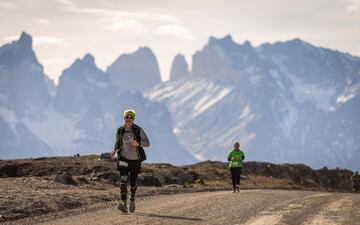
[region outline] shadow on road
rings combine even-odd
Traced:
[[[133,213],[134,215],[141,216],[151,217],[158,218],[176,219],[181,220],[200,221],[203,221],[203,219],[197,218],[191,218],[179,216],[171,216],[163,215],[148,213],[134,212],[136,213]]]

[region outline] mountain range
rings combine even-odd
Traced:
[[[96,67],[95,58],[90,54],[86,54],[83,58],[76,59],[74,63],[63,71],[53,97],[51,93],[53,87],[38,61],[32,47],[32,37],[23,31],[19,40],[0,47],[0,128],[1,134],[0,159],[35,157],[54,155],[91,154],[96,153],[109,152],[113,149],[116,129],[123,124],[122,112],[129,107],[137,111],[136,122],[142,126],[151,141],[151,145],[147,152],[150,162],[170,162],[174,164],[181,164],[197,161],[179,142],[172,131],[172,122],[171,115],[165,106],[144,97],[140,89],[129,90],[121,87],[128,87],[127,82],[123,74],[121,65],[126,65],[135,76],[141,74],[137,69],[142,59],[147,66],[149,84],[143,85],[149,89],[153,85],[160,83],[160,76],[157,63],[150,49],[146,48],[141,48],[132,55],[121,56],[109,67],[110,75]],[[138,60],[132,59],[138,57]]]
[[[326,166],[359,169],[360,153],[360,142],[358,136],[360,132],[360,58],[341,52],[314,46],[299,39],[272,44],[266,43],[254,48],[248,40],[242,44],[235,43],[230,35],[219,39],[212,37],[204,47],[193,55],[191,75],[176,76],[145,94],[149,99],[166,104],[172,114],[174,123],[174,131],[182,144],[194,155],[201,160],[209,159],[213,160],[226,159],[226,153],[231,149],[234,142],[239,141],[248,159],[281,163],[304,163],[314,167]]]
[[[152,142],[147,154],[150,162],[167,162],[177,164],[189,164],[199,160],[225,160],[234,142],[239,141],[247,160],[267,161],[277,163],[304,163],[316,168],[325,166],[359,169],[360,145],[358,138],[360,131],[360,58],[349,54],[316,46],[299,39],[284,42],[268,43],[255,47],[248,41],[241,44],[235,42],[230,35],[220,38],[211,37],[201,50],[194,52],[191,69],[182,54],[175,55],[169,81],[162,82],[156,57],[149,47],[141,47],[133,53],[120,55],[104,72],[97,67],[94,56],[88,53],[64,70],[56,87],[45,73],[32,48],[32,37],[23,31],[19,40],[0,46],[0,159],[59,155],[88,154],[110,151],[114,142],[116,128],[122,124],[122,111],[130,107],[137,111],[136,122],[143,127]]]

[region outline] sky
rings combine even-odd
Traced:
[[[122,54],[136,51],[139,47],[146,46],[151,48],[157,58],[163,80],[168,80],[173,58],[178,53],[184,54],[191,67],[192,55],[206,44],[210,36],[220,38],[230,34],[236,43],[242,43],[248,39],[255,47],[266,42],[271,43],[299,38],[314,45],[334,49],[354,55],[360,56],[360,0],[256,0],[247,1],[243,0],[184,0],[178,1],[158,0],[8,0],[0,0],[0,46],[18,39],[22,31],[29,33],[33,38],[33,46],[40,63],[44,66],[45,73],[57,83],[62,71],[70,66],[76,58],[81,58],[87,53],[93,54],[98,67],[104,70]]]

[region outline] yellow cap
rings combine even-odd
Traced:
[[[126,109],[128,110],[125,110],[123,114],[124,114],[124,117],[129,116],[129,115],[133,117],[134,119],[135,117],[135,110],[130,109]]]

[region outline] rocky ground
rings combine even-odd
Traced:
[[[44,218],[64,216],[69,213],[90,211],[104,207],[119,199],[119,177],[115,162],[110,160],[102,160],[98,155],[71,157],[62,157],[0,161],[0,223],[15,223],[26,224],[44,220]],[[165,195],[180,193],[199,192],[231,189],[230,176],[226,163],[208,161],[192,165],[176,167],[169,164],[144,164],[139,180],[138,197]],[[336,192],[351,192],[351,183],[349,178],[353,172],[340,169],[331,170],[324,168],[320,170],[314,170],[303,165],[293,165],[287,164],[277,165],[268,163],[249,162],[245,163],[241,184],[242,189],[287,189],[316,190]]]

